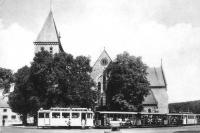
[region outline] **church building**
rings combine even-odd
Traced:
[[[143,112],[156,113],[168,113],[168,102],[167,85],[162,65],[160,67],[156,67],[150,68],[147,69],[148,74],[147,78],[150,83],[150,93],[145,99],[143,102],[144,109]],[[52,11],[50,11],[48,16],[36,40],[34,43],[35,47],[35,53],[36,53],[42,50],[46,50],[53,54],[57,53],[62,52],[64,51],[61,44],[60,40],[60,36],[57,30],[55,22],[53,16]],[[99,90],[100,94],[99,98],[98,99],[98,104],[101,105],[106,105],[106,100],[105,89],[106,87],[104,82],[105,80],[105,76],[104,78],[103,73],[106,68],[112,60],[106,51],[105,48],[93,66],[93,68],[91,74],[91,78],[95,81],[97,86],[97,90]]]
[[[163,69],[162,65],[159,67],[148,68],[147,71],[148,75],[147,78],[150,84],[150,92],[143,102],[143,108],[144,106],[143,112],[154,113],[167,113],[169,112],[168,107],[168,102],[167,85]],[[98,102],[99,105],[106,105],[106,100],[105,89],[106,87],[104,82],[105,78],[103,75],[103,73],[106,68],[112,60],[108,54],[105,49],[104,49],[100,56],[95,63],[93,67],[91,75],[92,79],[96,82],[98,89],[100,92],[100,96]]]

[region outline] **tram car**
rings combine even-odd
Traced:
[[[40,109],[38,112],[38,127],[83,127],[81,126],[88,127],[92,127],[94,126],[93,121],[94,113],[90,109],[84,108],[52,108],[48,110]]]
[[[196,114],[186,114],[188,113],[182,114],[168,114],[152,113],[148,113],[140,112],[142,113],[134,112],[121,112],[103,111],[98,111],[96,112],[95,113],[95,126],[98,127],[108,127],[112,126],[112,123],[116,123],[122,127],[137,127],[142,126],[149,127],[168,126],[189,125],[193,125],[200,124],[200,115]]]
[[[129,112],[121,112],[103,111],[99,111],[95,112],[95,126],[100,127],[107,127],[112,126],[112,123],[119,123],[120,127],[130,127],[147,126],[156,126],[167,125],[168,123],[167,119],[167,115],[166,114],[152,113],[147,113]]]
[[[168,121],[170,125],[192,125],[199,124],[198,121],[198,116],[200,115],[196,114],[193,114],[189,113],[191,114],[183,113],[179,114],[175,114],[171,113],[173,114],[167,114],[168,118]]]

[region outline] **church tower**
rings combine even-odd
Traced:
[[[58,33],[55,22],[54,20],[52,11],[50,9],[50,11],[42,28],[40,32],[37,37],[36,41],[34,42],[35,48],[35,53],[42,51],[40,50],[45,50],[51,52],[49,53],[53,54],[57,53],[62,52],[64,51],[61,44],[60,39],[60,35]]]

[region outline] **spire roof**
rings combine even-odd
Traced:
[[[59,40],[59,36],[57,30],[53,16],[51,9],[48,16],[49,17],[47,17],[45,22],[38,36],[37,37],[36,41],[34,42],[60,42]]]

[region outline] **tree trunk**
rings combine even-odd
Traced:
[[[23,114],[22,117],[22,121],[23,125],[25,125],[26,127],[27,123],[27,114]]]

